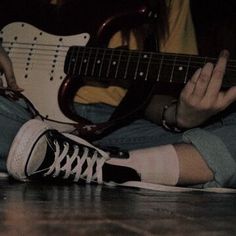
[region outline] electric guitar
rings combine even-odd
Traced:
[[[47,33],[29,24],[22,22],[16,22],[8,25],[2,29],[0,36],[3,40],[2,44],[8,53],[13,62],[14,70],[19,86],[24,88],[24,93],[40,112],[46,118],[60,122],[76,124],[81,123],[86,129],[91,123],[77,114],[73,109],[73,98],[78,88],[84,85],[84,80],[92,80],[104,82],[111,80],[117,80],[124,81],[128,80],[139,81],[152,81],[153,84],[158,83],[167,84],[173,86],[184,85],[192,75],[197,68],[201,67],[208,61],[215,62],[217,59],[190,55],[137,51],[133,50],[111,49],[104,47],[107,42],[107,36],[112,34],[118,29],[115,26],[113,30],[108,30],[109,27],[99,28],[96,33],[85,32],[70,36],[60,36]],[[232,60],[228,64],[226,75],[223,82],[223,87],[228,87],[236,85],[236,74],[236,61]],[[138,8],[134,15],[137,16],[136,22],[146,21],[150,20],[150,15],[145,8]],[[101,131],[97,131],[95,126],[96,133],[101,133]],[[108,23],[112,26],[112,20]],[[91,133],[95,131],[90,129]]]
[[[59,30],[56,34],[51,34],[32,25],[24,22],[14,22],[7,25],[1,30],[0,35],[3,46],[8,53],[13,63],[15,75],[18,83],[24,90],[23,94],[29,99],[40,112],[43,117],[60,122],[76,124],[84,119],[73,113],[73,96],[81,82],[71,87],[69,80],[72,76],[68,74],[64,66],[70,52],[70,47],[74,45],[81,46],[93,46],[106,47],[111,36],[120,29],[131,28],[144,23],[149,22],[156,18],[156,13],[150,10],[143,1],[139,0],[119,1],[115,1],[111,4],[109,0],[104,0],[103,2],[91,1],[81,1],[80,6],[76,11],[76,20],[78,21],[73,23],[77,26],[69,26],[68,33],[66,29]],[[108,6],[102,11],[98,10],[103,6]],[[91,4],[95,5],[91,10]],[[72,34],[76,30],[77,35]]]

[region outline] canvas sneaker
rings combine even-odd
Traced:
[[[32,119],[24,124],[19,131],[13,141],[7,160],[7,169],[10,175],[15,179],[21,181],[34,181],[38,180],[55,181],[62,181],[90,183],[107,184],[119,184],[131,180],[140,180],[140,178],[136,171],[130,168],[115,166],[107,164],[106,161],[110,159],[109,153],[102,150],[89,143],[83,139],[71,134],[61,133],[56,130],[51,128],[43,121]]]

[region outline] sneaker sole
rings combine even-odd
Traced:
[[[10,148],[6,164],[9,175],[10,175],[14,178],[21,181],[28,181],[27,177],[25,174],[25,167],[27,162],[33,145],[35,140],[42,135],[45,131],[49,129],[49,128],[50,127],[40,120],[32,119],[24,124],[20,129],[14,139]]]
[[[146,189],[151,190],[165,192],[202,192],[221,193],[229,193],[236,194],[236,189],[230,188],[213,187],[203,188],[199,188],[185,187],[171,186],[156,184],[142,182],[136,181],[130,181],[120,184],[116,185],[119,186],[135,188]]]

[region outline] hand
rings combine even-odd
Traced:
[[[233,102],[236,101],[236,86],[232,87],[226,91],[220,91],[226,67],[227,62],[229,55],[228,51],[224,50],[221,53],[215,66],[211,63],[206,63],[203,68],[198,69],[187,83],[181,92],[178,104],[176,108],[176,122],[178,127],[185,128],[191,128],[200,125],[214,115],[223,110]]]
[[[19,87],[16,81],[14,74],[12,63],[10,59],[4,49],[0,46],[0,70],[5,74],[7,85],[10,89],[21,92],[23,91],[23,89]],[[4,86],[3,85],[2,81],[0,81],[0,87]]]

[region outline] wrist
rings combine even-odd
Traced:
[[[172,100],[171,102],[163,107],[162,116],[162,126],[166,129],[170,131],[177,132],[182,132],[183,130],[178,127],[177,122],[177,109],[178,101],[176,100]]]

